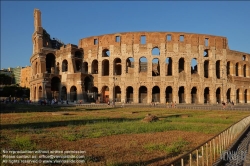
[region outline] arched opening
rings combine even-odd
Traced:
[[[209,102],[210,98],[209,93],[209,88],[207,86],[204,90],[204,103],[209,103],[210,101]]]
[[[102,102],[107,103],[109,100],[109,87],[107,86],[103,86],[101,92],[101,100]]]
[[[220,88],[217,88],[216,93],[216,99],[217,103],[221,103],[221,92]]]
[[[196,58],[193,58],[191,61],[191,74],[197,74],[198,73],[197,62]]]
[[[92,96],[89,96],[90,102],[96,102],[98,99],[98,88],[96,87],[92,87],[91,92],[93,92],[89,94]]]
[[[103,60],[102,63],[102,76],[109,76],[109,61],[107,60]]]
[[[102,52],[102,57],[110,57],[110,51],[108,49],[104,49]]]
[[[93,60],[92,63],[92,68],[91,66],[92,70],[92,74],[98,74],[98,61],[97,60]]]
[[[152,90],[152,102],[160,102],[160,88],[158,86],[154,86]]]
[[[173,64],[172,59],[173,58],[169,57],[167,59],[166,57],[165,66],[166,72],[166,76],[171,76],[172,74],[172,68]]]
[[[191,103],[197,103],[198,102],[197,95],[197,88],[195,87],[194,86],[191,90]]]
[[[240,99],[240,90],[238,88],[236,91],[236,103],[239,103]]]
[[[37,100],[36,95],[36,87],[34,87],[34,91],[33,95],[35,96],[33,96],[34,100]]]
[[[207,78],[209,77],[209,60],[205,60],[204,63],[204,77]]]
[[[243,55],[242,57],[242,61],[246,61],[246,55]]]
[[[147,72],[147,58],[145,57],[141,57],[139,60],[139,73],[142,72]]]
[[[70,89],[70,101],[72,102],[77,101],[77,88],[74,86],[73,85]]]
[[[204,50],[203,55],[204,57],[208,57],[208,50]]]
[[[65,86],[64,85],[61,89],[61,99],[63,100],[67,100],[67,90]]]
[[[60,96],[59,95],[59,90],[61,81],[60,80],[58,77],[53,77],[51,80],[51,95],[48,94],[47,98],[48,97],[50,99],[57,99],[58,100]]]
[[[220,60],[216,61],[216,76],[219,80],[220,78]]]
[[[139,103],[147,103],[147,88],[145,86],[141,86],[139,89]]]
[[[55,63],[55,58],[54,54],[50,53],[46,55],[46,69],[47,73],[52,73],[53,74],[54,73]]]
[[[126,64],[126,73],[132,74],[133,72],[134,74],[134,58],[129,57],[128,59],[127,57]]]
[[[83,62],[82,66],[83,64],[83,73],[88,74],[89,70],[87,69],[89,69],[88,62]]]
[[[114,98],[115,96],[114,100],[115,98],[115,102],[121,102],[121,88],[119,86],[115,86],[114,91],[114,96],[115,94]]]
[[[160,55],[160,51],[158,47],[154,47],[152,50],[152,55],[156,55],[159,56]]]
[[[179,88],[178,94],[179,102],[180,103],[185,103],[184,92],[185,94],[184,87],[182,86],[180,87]]]
[[[236,63],[235,68],[235,75],[238,76],[239,76],[238,67],[239,69],[239,65],[240,64]]]
[[[130,86],[126,88],[126,102],[129,103],[133,102],[133,87]]]
[[[39,92],[38,93],[39,99],[42,99],[43,98],[43,94],[42,90],[43,90],[41,86],[39,86]]]
[[[227,75],[230,75],[230,61],[228,61],[227,64]]]
[[[246,63],[243,67],[243,76],[246,77],[246,72],[247,74],[246,69]]]
[[[76,64],[75,68],[76,66],[76,72],[81,72],[82,66],[82,61],[80,60],[75,60],[75,66]],[[87,70],[89,69],[86,69],[87,67],[86,66],[89,64],[85,64],[84,63],[85,67],[85,71],[89,72]],[[83,62],[86,63],[88,62]]]
[[[158,58],[154,58],[152,61],[152,76],[160,76],[160,68],[159,59]]]
[[[75,54],[75,58],[82,58],[82,52],[80,51],[76,51]]]
[[[166,97],[165,95],[166,101],[166,102],[170,103],[173,102],[172,95],[172,87],[170,86],[168,86],[165,91]]]
[[[184,69],[185,63],[185,62],[184,58],[180,58],[179,61],[178,66],[179,64],[179,73],[184,72],[184,71],[185,67]]]
[[[227,91],[226,96],[227,94],[227,102],[231,102],[231,89],[230,87]]]
[[[67,60],[63,60],[62,65],[62,72],[64,72],[68,71],[68,64]]]
[[[91,92],[92,86],[92,81],[88,76],[84,78],[84,85],[85,89],[84,89],[86,93],[87,93]]]
[[[122,66],[121,59],[119,58],[117,58],[115,59],[113,65],[114,63],[114,72],[113,70],[114,75],[121,75],[122,73]]]
[[[244,93],[244,103],[247,103],[247,90],[245,90]]]

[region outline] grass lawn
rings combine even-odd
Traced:
[[[13,105],[11,106],[6,106],[1,111],[1,139],[0,146],[1,150],[28,150],[32,151],[39,150],[57,150],[64,151],[69,150],[82,151],[86,151],[85,156],[86,165],[154,165],[167,163],[184,153],[204,142],[217,134],[236,122],[249,115],[249,111],[187,110],[160,108],[124,108],[89,110],[78,107],[59,107],[24,105]],[[160,119],[156,122],[146,123],[141,120],[148,114],[155,115]]]

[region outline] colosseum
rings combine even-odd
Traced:
[[[185,103],[189,104],[194,103],[200,104],[232,101],[236,103],[250,103],[250,54],[238,51],[230,50],[228,45],[228,41],[226,37],[202,34],[198,34],[178,32],[130,32],[109,34],[98,36],[94,36],[80,39],[78,45],[69,44],[65,45],[57,39],[51,38],[41,24],[41,11],[35,8],[34,13],[34,32],[32,36],[33,46],[33,53],[30,59],[32,69],[30,82],[31,94],[31,100],[36,101],[43,98],[50,100],[54,98],[76,102],[92,102],[101,103],[112,101],[126,103],[149,103],[153,102],[164,103],[168,102]]]

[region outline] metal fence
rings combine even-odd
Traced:
[[[231,126],[222,132],[206,142],[200,146],[183,155],[167,165],[174,166],[210,166],[214,164],[219,158],[223,156],[223,154],[227,149],[244,131],[246,129],[250,126],[250,116],[249,116]]]

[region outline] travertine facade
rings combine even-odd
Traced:
[[[49,99],[56,98],[68,99],[70,101],[80,101],[78,100],[91,101],[106,102],[114,99],[118,102],[149,103],[153,101],[161,103],[171,102],[182,103],[213,103],[225,101],[232,101],[242,103],[250,103],[250,54],[237,51],[229,50],[227,37],[199,34],[168,32],[138,32],[118,33],[99,36],[95,36],[81,39],[77,47],[71,44],[65,45],[55,39],[51,40],[49,34],[42,28],[41,21],[41,12],[35,8],[34,15],[35,31],[32,36],[33,46],[33,54],[30,60],[32,69],[32,74],[30,83],[31,91],[31,100],[38,100],[44,97]]]
[[[30,88],[30,83],[29,85],[30,82],[31,66],[27,66],[23,68],[22,67],[21,71],[20,86],[23,87]]]

